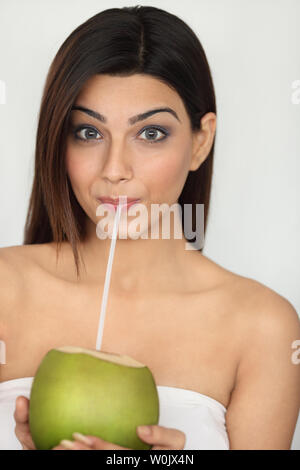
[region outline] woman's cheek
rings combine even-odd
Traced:
[[[180,153],[179,155],[174,152],[169,158],[165,158],[160,165],[156,166],[155,171],[148,172],[149,179],[148,180],[148,186],[150,189],[153,199],[166,202],[172,204],[179,197],[188,173],[188,167],[186,159]]]
[[[83,155],[80,153],[72,152],[72,154],[67,152],[66,157],[66,168],[70,179],[72,183],[76,186],[84,185],[87,182],[91,180],[97,170],[97,168],[94,160],[90,158],[87,158],[87,155]]]

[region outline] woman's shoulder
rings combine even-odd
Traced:
[[[300,338],[300,320],[296,309],[286,297],[265,284],[254,279],[241,276],[236,277],[235,293],[237,300],[237,308],[235,313],[237,322],[242,319],[240,323],[241,329],[241,338],[243,338],[245,346],[245,356],[250,356],[258,350],[264,351],[266,347],[270,350],[277,347],[285,347],[287,353],[292,352],[292,345],[294,341]]]
[[[300,338],[300,320],[296,309],[288,299],[270,287],[255,279],[233,273],[216,265],[213,269],[217,269],[219,278],[224,280],[221,288],[222,293],[219,297],[218,305],[222,316],[225,320],[225,330],[229,332],[228,340],[233,346],[237,353],[236,358],[236,377],[247,379],[250,370],[254,373],[254,367],[268,367],[268,358],[280,357],[281,362],[291,361],[292,355]]]
[[[73,283],[76,279],[74,265],[73,253],[70,244],[63,241],[60,247],[55,241],[41,244],[19,245],[0,248],[0,285],[4,286],[9,282],[10,287],[14,292],[14,298],[19,294],[19,298],[29,293],[38,292],[39,287],[42,283],[46,284],[53,282],[58,284],[62,282]]]
[[[272,322],[281,321],[288,318],[293,321],[295,320],[300,321],[297,312],[291,302],[286,297],[265,284],[255,279],[243,276],[235,275],[236,281],[235,286],[236,294],[240,301],[240,305],[244,305],[250,321],[258,322],[262,322],[261,326],[266,322]]]
[[[25,262],[23,254],[20,253],[24,250],[17,250],[18,246],[0,247],[0,320],[1,330],[0,334],[3,334],[3,329],[7,322],[11,316],[11,312],[13,312],[20,296],[22,288],[22,280],[24,276],[24,269]]]
[[[246,319],[247,331],[247,341],[252,342],[253,346],[258,348],[263,344],[272,343],[273,346],[285,344],[291,349],[293,341],[300,338],[300,320],[297,311],[291,302],[283,295],[262,283],[252,279],[245,279],[244,286],[245,295],[247,295],[248,307]]]
[[[211,271],[215,273],[215,279],[218,279],[219,290],[222,294],[224,301],[230,303],[233,307],[232,312],[237,321],[247,329],[252,325],[256,330],[261,329],[261,332],[266,327],[278,324],[281,325],[288,324],[295,327],[299,327],[299,318],[297,312],[291,302],[281,294],[265,284],[255,279],[235,273],[225,268],[205,256],[206,261],[210,267]]]
[[[7,263],[13,267],[17,267],[20,263],[22,264],[25,260],[34,262],[38,256],[42,256],[45,251],[51,249],[53,243],[46,243],[42,244],[15,245],[3,247],[0,247],[0,261],[4,267],[5,263]]]
[[[32,270],[41,264],[49,256],[52,249],[53,249],[50,243],[44,243],[46,244],[23,245],[17,245],[4,247],[0,247],[0,276],[1,296],[0,301],[2,304],[5,299],[10,300],[16,297],[22,287],[26,286],[26,280],[29,279]]]
[[[11,275],[20,276],[28,274],[28,270],[35,268],[38,268],[46,270],[55,258],[57,245],[53,242],[47,242],[49,243],[37,244],[18,245],[3,247],[0,248],[0,269],[4,270],[9,269]],[[64,243],[62,245],[64,248]]]
[[[47,284],[50,278],[56,279],[51,272],[52,264],[55,265],[55,247],[53,243],[43,243],[45,244],[17,245],[4,247],[0,247],[0,336],[4,334],[9,324],[16,319],[15,313],[20,311],[24,307],[24,303],[28,302],[31,296],[39,296],[41,283]]]
[[[30,258],[26,256],[27,252],[24,246],[15,245],[17,246],[9,246],[0,248],[0,280],[1,290],[2,294],[8,291],[6,289],[12,290],[16,288],[19,279],[28,266]]]
[[[49,249],[46,244],[37,244],[35,245],[18,245],[3,247],[0,248],[0,270],[1,282],[9,281],[11,285],[15,285],[17,281],[25,278],[29,271],[38,261],[45,254],[45,250]]]

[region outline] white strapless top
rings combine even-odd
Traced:
[[[159,420],[158,424],[165,427],[178,429],[185,433],[186,439],[184,450],[229,450],[229,441],[226,429],[225,415],[227,410],[224,405],[212,398],[194,391],[181,388],[167,386],[157,385],[159,400]],[[0,383],[0,450],[22,450],[22,447],[14,432],[15,426],[14,414],[16,398],[21,395],[30,398],[30,392],[33,381],[33,377],[25,377],[7,381]]]

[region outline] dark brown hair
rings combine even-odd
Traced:
[[[75,29],[60,47],[51,65],[47,76],[42,98],[36,139],[34,179],[24,231],[24,244],[39,244],[55,241],[58,249],[64,240],[69,241],[72,247],[78,278],[79,270],[78,242],[84,239],[86,215],[75,197],[66,171],[65,160],[66,143],[71,109],[82,87],[89,78],[96,74],[107,74],[119,76],[128,76],[134,74],[147,74],[159,79],[175,90],[180,95],[190,119],[191,128],[194,132],[200,129],[200,119],[208,112],[216,112],[215,94],[210,70],[205,53],[198,38],[186,23],[176,16],[159,8],[147,6],[128,7],[108,9],[97,14]],[[182,223],[184,228],[184,204],[193,204],[193,230],[195,230],[195,204],[204,204],[204,234],[206,229],[212,178],[214,145],[214,141],[209,155],[196,171],[190,171],[178,201],[182,209]]]

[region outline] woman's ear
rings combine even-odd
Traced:
[[[194,171],[197,170],[209,154],[214,140],[216,128],[216,114],[212,112],[207,112],[201,119],[201,130],[193,133],[193,145],[191,163],[190,167],[190,171]]]

